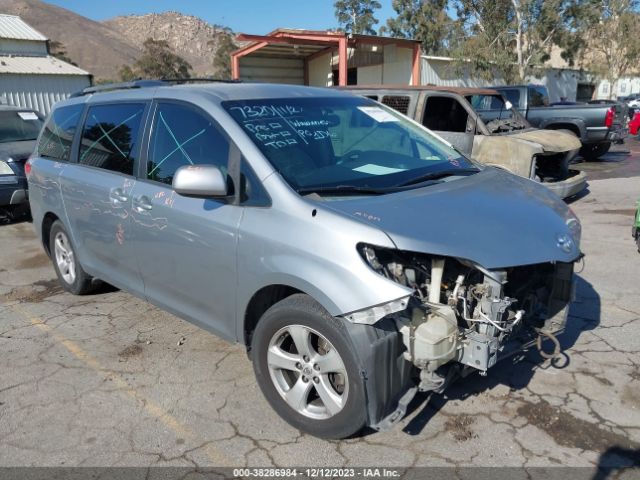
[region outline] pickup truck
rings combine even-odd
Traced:
[[[541,130],[533,128],[515,108],[507,109],[508,102],[499,92],[489,89],[424,86],[386,86],[357,86],[343,87],[352,92],[375,100],[395,109],[428,128],[455,147],[460,152],[481,163],[506,170],[510,172],[542,183],[562,198],[571,197],[581,192],[587,185],[586,173],[569,169],[569,163],[581,147],[580,141],[572,134],[560,131]],[[474,105],[501,105],[505,112],[502,116],[502,120],[485,123],[484,117],[474,109]]]
[[[594,160],[607,153],[612,143],[622,143],[627,134],[627,106],[621,103],[558,105],[550,106],[548,92],[545,86],[539,85],[515,85],[490,87],[502,93],[525,117],[530,124],[538,128],[556,130],[560,129],[572,132],[582,141],[582,147],[580,153],[586,160]],[[503,111],[491,105],[487,105],[477,109],[484,120],[500,120],[504,117]]]

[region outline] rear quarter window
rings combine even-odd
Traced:
[[[138,140],[142,121],[146,105],[142,103],[120,103],[114,104],[92,106],[88,110],[82,136],[78,163],[128,175],[133,175],[135,161],[139,150]]]
[[[56,108],[51,114],[42,132],[37,148],[38,156],[53,159],[60,161],[68,161],[70,157],[71,146],[83,109],[83,104],[64,106]]]
[[[409,110],[410,98],[409,96],[393,95],[385,95],[382,99],[382,103],[388,106],[405,115],[407,115]]]
[[[537,86],[529,87],[528,86],[529,104],[530,107],[539,107],[546,106],[550,103],[545,89]]]

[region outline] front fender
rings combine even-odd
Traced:
[[[533,174],[533,161],[534,155],[540,154],[544,151],[542,146],[533,142],[522,140],[510,135],[488,136],[483,136],[477,135],[474,140],[472,158],[483,164],[498,167],[525,178],[531,178]]]
[[[275,208],[265,209],[247,209],[242,221],[238,246],[237,333],[239,339],[243,338],[242,326],[245,312],[252,297],[262,288],[273,285],[283,285],[295,288],[311,296],[326,309],[330,315],[337,316],[393,301],[411,294],[411,290],[396,283],[376,273],[366,264],[357,251],[358,243],[363,242],[388,248],[396,247],[384,232],[356,220],[352,220],[318,206],[316,214],[298,215],[294,212]]]

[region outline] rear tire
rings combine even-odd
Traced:
[[[87,274],[82,268],[71,240],[61,221],[57,220],[51,225],[49,244],[50,253],[54,268],[61,286],[67,291],[75,295],[82,295],[91,292],[95,287],[92,277]]]
[[[295,294],[273,305],[261,318],[253,335],[251,354],[257,381],[264,395],[275,411],[293,427],[317,437],[329,439],[339,439],[351,436],[363,428],[367,419],[367,405],[364,381],[360,374],[359,363],[348,333],[341,319],[334,318],[310,297],[304,294]]]
[[[605,143],[591,144],[584,145],[580,151],[581,156],[588,161],[593,161],[606,154],[609,150],[611,146],[611,142],[603,142]]]

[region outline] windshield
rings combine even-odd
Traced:
[[[511,102],[507,100],[502,96],[497,94],[493,95],[483,95],[476,95],[468,96],[467,99],[491,133],[498,133],[527,128],[530,127],[528,123]]]
[[[436,178],[457,174],[469,174],[477,171],[475,165],[452,148],[395,111],[362,97],[308,98],[266,99],[223,102],[223,106],[249,136],[275,168],[293,188],[302,193],[357,189],[371,193],[383,193],[375,190],[419,186],[421,179]]]
[[[28,111],[0,111],[0,143],[20,141],[36,140],[42,126],[42,122],[35,112]]]

